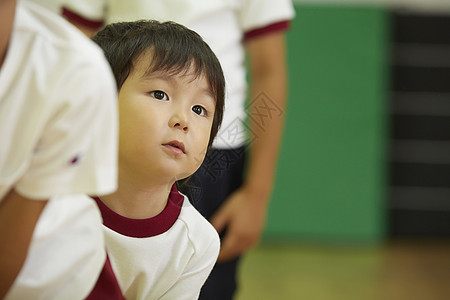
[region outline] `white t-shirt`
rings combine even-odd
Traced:
[[[174,184],[170,193],[169,200],[164,210],[155,217],[147,219],[130,219],[117,214],[106,206],[100,199],[96,198],[97,203],[102,213],[104,224],[105,239],[110,260],[123,293],[127,299],[142,300],[146,299],[189,300],[197,299],[201,288],[209,275],[218,257],[220,242],[218,234],[209,222],[192,206],[187,198],[178,192]]]
[[[82,299],[88,294],[94,285],[105,261],[104,243],[101,230],[101,217],[95,203],[84,194],[105,194],[115,190],[117,183],[117,110],[116,86],[108,64],[101,50],[63,19],[34,4],[18,2],[11,39],[3,65],[0,70],[0,200],[13,188],[22,195],[34,199],[50,199],[37,223],[25,263],[5,299]]]
[[[174,21],[184,25],[200,34],[213,50],[221,63],[226,78],[226,93],[225,110],[221,127],[213,144],[213,148],[224,149],[236,148],[245,144],[247,137],[245,127],[246,111],[245,102],[247,90],[246,73],[244,62],[244,45],[242,41],[246,33],[257,29],[268,28],[272,25],[285,21],[291,20],[294,16],[294,10],[291,0],[154,0],[150,1],[144,0],[33,0],[42,4],[57,12],[63,7],[67,8],[64,15],[70,19],[75,17],[77,22],[84,22],[88,26],[97,24],[102,21],[106,24],[121,21],[131,21],[139,19],[156,19],[162,21]]]

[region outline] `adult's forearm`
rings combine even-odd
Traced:
[[[249,42],[247,48],[250,54],[251,76],[251,104],[249,108],[250,120],[250,128],[254,134],[254,138],[250,146],[250,156],[248,164],[246,184],[249,188],[258,189],[262,195],[262,197],[267,199],[272,191],[283,130],[285,117],[287,81],[285,55],[285,42],[283,33],[278,33],[267,36],[255,41]]]

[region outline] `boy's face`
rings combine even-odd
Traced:
[[[196,78],[190,73],[172,76],[168,76],[162,72],[154,72],[150,76],[144,75],[149,63],[143,59],[144,55],[136,61],[134,69],[124,83],[119,92],[119,162],[120,170],[134,175],[137,180],[170,181],[178,180],[189,176],[197,170],[204,159],[213,121],[215,108],[215,100],[211,94],[206,80],[203,76]]]

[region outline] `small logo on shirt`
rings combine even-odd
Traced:
[[[81,159],[81,155],[79,154],[75,155],[70,161],[70,165],[74,165],[79,163]]]

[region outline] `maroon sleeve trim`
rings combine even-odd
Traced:
[[[264,35],[268,33],[276,32],[280,31],[284,31],[288,29],[290,25],[290,21],[286,20],[284,21],[277,22],[266,26],[254,29],[251,30],[244,33],[244,40],[247,40],[256,37]]]
[[[89,28],[90,29],[96,30],[103,26],[104,23],[103,20],[97,21],[87,19],[81,16],[65,7],[63,7],[62,10],[62,16],[63,16],[68,20],[77,24],[80,24]]]

